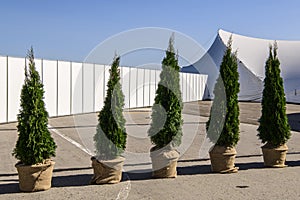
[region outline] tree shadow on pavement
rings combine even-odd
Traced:
[[[300,160],[298,161],[286,161],[286,165],[290,166],[291,167],[300,167]]]
[[[236,163],[236,167],[240,168],[239,169],[239,170],[243,170],[256,169],[264,168],[264,163],[262,162],[252,162],[250,163]]]
[[[83,186],[90,185],[90,181],[92,177],[92,174],[79,174],[81,175],[76,175],[60,176],[56,176],[52,178],[52,187],[68,187]]]
[[[131,180],[129,181],[145,180],[152,179],[152,172],[143,172],[139,173],[127,172],[123,172],[122,176],[122,180],[120,181],[124,182],[122,181],[126,181]]]
[[[211,168],[211,166],[209,165],[193,165],[193,166],[177,167],[177,174],[180,175],[190,175],[203,174],[207,174],[212,173]]]
[[[210,165],[192,165],[194,166],[177,167],[177,174],[178,176],[185,175],[191,175],[202,174],[206,174],[211,173],[211,170]],[[152,176],[152,172],[144,172],[138,173],[128,172],[124,172],[123,175],[122,181],[126,181],[128,180],[133,181],[146,180],[153,179]]]
[[[79,175],[59,176],[53,176],[52,179],[52,187],[70,187],[83,186],[90,185],[89,183],[92,177],[92,174],[81,174]],[[0,184],[0,195],[3,194],[8,194],[19,193],[21,192],[19,188],[19,183],[10,183],[8,184]],[[15,180],[1,180],[0,183],[4,181],[19,181],[14,179]]]
[[[300,132],[300,113],[293,113],[291,114],[287,114],[289,125],[290,123],[291,130]]]
[[[18,193],[20,192],[19,188],[19,184],[17,183],[12,183],[8,184],[0,184],[0,195],[5,194],[9,194]]]
[[[265,167],[263,162],[252,162],[250,163],[237,163],[236,166],[239,167],[239,170],[245,170],[254,169],[267,168]],[[299,167],[300,165],[300,161],[286,161],[287,168],[288,167]]]

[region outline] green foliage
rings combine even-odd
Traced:
[[[265,69],[265,74],[263,95],[262,104],[262,114],[260,120],[259,119],[260,124],[258,130],[259,131],[258,136],[261,139],[263,143],[267,142],[275,147],[279,146],[287,142],[291,135],[287,117],[286,112],[286,102],[283,84],[283,81],[280,75],[280,62],[277,56],[277,45],[275,41],[274,49],[270,45],[269,56],[266,62]]]
[[[100,112],[98,116],[98,120],[97,131],[94,137],[95,144],[97,156],[98,156],[102,159],[113,159],[122,154],[126,146],[126,140],[127,136],[125,128],[125,120],[123,115],[124,99],[124,95],[121,88],[120,79],[120,72],[119,67],[120,57],[115,56],[112,66],[110,70],[110,75],[109,80],[107,84],[107,95],[105,99],[104,106]]]
[[[29,69],[27,72],[27,67],[25,67],[25,80],[21,92],[21,107],[20,112],[18,115],[18,123],[17,128],[19,133],[18,136],[19,136],[15,147],[13,151],[13,155],[23,163],[27,165],[31,165],[39,163],[42,163],[45,159],[49,159],[51,156],[55,156],[56,145],[47,127],[48,123],[48,114],[45,108],[45,104],[43,99],[44,93],[43,85],[40,80],[40,77],[38,73],[35,68],[34,55],[32,47],[28,53],[29,65]]]
[[[206,125],[207,133],[210,140],[214,143],[221,146],[235,146],[239,139],[239,112],[238,99],[239,85],[238,78],[239,80],[238,67],[236,53],[232,53],[232,40],[231,36],[228,42],[226,51],[223,58],[220,68],[220,73],[214,88],[214,98],[211,109],[209,119]]]
[[[174,52],[174,47],[173,45],[174,39],[173,35],[170,39],[169,44],[168,50],[166,51],[166,55],[162,62],[162,70],[160,74],[160,82],[158,83],[158,87],[156,91],[155,103],[152,109],[152,120],[150,128],[148,131],[152,143],[155,144],[157,149],[165,146],[169,144],[174,147],[181,145],[182,130],[182,126],[183,122],[182,117],[182,109],[183,107],[179,81],[180,83],[179,72],[180,68],[178,64],[178,59]],[[163,125],[162,122],[166,122]]]

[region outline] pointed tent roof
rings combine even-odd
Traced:
[[[219,68],[226,48],[227,41],[231,35],[233,40],[232,47],[233,51],[237,51],[238,64],[238,68],[240,76],[240,87],[239,100],[245,100],[250,101],[261,100],[263,87],[264,71],[265,63],[268,57],[269,49],[269,45],[273,44],[275,40],[270,40],[250,37],[231,33],[220,29],[213,43],[205,55],[198,61],[191,66],[183,68],[182,71],[192,71],[193,67],[199,73],[210,75],[208,77],[208,98],[211,98],[214,84],[219,72]],[[281,69],[281,75],[284,79],[284,83],[286,96],[288,102],[300,103],[300,41],[291,41],[277,40],[278,48],[278,56],[281,63],[280,67]]]

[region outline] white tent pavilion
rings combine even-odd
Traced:
[[[182,71],[186,72],[208,74],[207,98],[213,98],[213,90],[214,84],[219,72],[219,67],[222,61],[222,58],[224,54],[229,37],[232,35],[233,42],[232,45],[233,51],[237,51],[240,88],[239,99],[241,101],[260,101],[262,97],[265,63],[269,54],[269,45],[274,44],[274,40],[261,39],[234,34],[220,29],[213,43],[205,55],[191,66],[182,68]],[[278,50],[278,55],[280,62],[281,75],[284,81],[284,85],[287,102],[300,103],[300,41],[291,41],[277,40]]]

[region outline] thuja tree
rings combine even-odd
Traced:
[[[152,109],[152,120],[150,128],[148,131],[148,133],[151,139],[152,143],[156,145],[155,148],[158,149],[163,147],[169,144],[173,147],[179,146],[181,144],[182,130],[182,122],[183,124],[182,116],[182,100],[179,81],[180,83],[179,72],[180,68],[178,64],[178,60],[175,54],[174,45],[174,36],[173,34],[169,41],[169,45],[164,58],[162,62],[162,70],[160,74],[160,79],[156,93],[155,101],[154,105]]]
[[[279,146],[287,142],[291,135],[287,117],[286,112],[286,102],[283,84],[283,81],[280,75],[280,62],[277,56],[277,45],[275,41],[274,49],[270,45],[269,56],[265,65],[265,74],[263,95],[262,104],[262,114],[260,120],[259,119],[260,124],[258,130],[258,137],[261,139],[263,143],[267,142],[274,147]]]
[[[45,108],[44,97],[44,92],[43,85],[41,81],[38,73],[35,68],[34,55],[32,47],[28,52],[29,68],[25,67],[25,80],[21,92],[21,105],[20,112],[18,115],[18,123],[17,128],[19,133],[17,142],[15,147],[13,151],[13,155],[23,163],[27,165],[31,165],[39,163],[42,163],[45,159],[49,159],[50,157],[55,156],[56,144],[51,136],[47,126],[48,124],[48,114]]]
[[[104,106],[100,112],[98,116],[98,122],[96,134],[94,136],[95,146],[97,155],[102,159],[113,159],[122,154],[126,146],[126,140],[127,136],[125,126],[125,119],[123,115],[124,99],[124,95],[121,88],[120,79],[120,72],[119,67],[120,57],[115,56],[112,66],[110,70],[110,76],[107,85],[107,95],[105,99]]]
[[[238,101],[239,85],[238,78],[239,80],[238,67],[236,53],[232,51],[232,37],[230,37],[227,46],[220,68],[220,73],[217,79],[214,89],[214,98],[211,109],[209,119],[206,125],[207,133],[210,140],[217,145],[224,146],[230,146],[232,147],[236,145],[239,139],[239,110]]]

